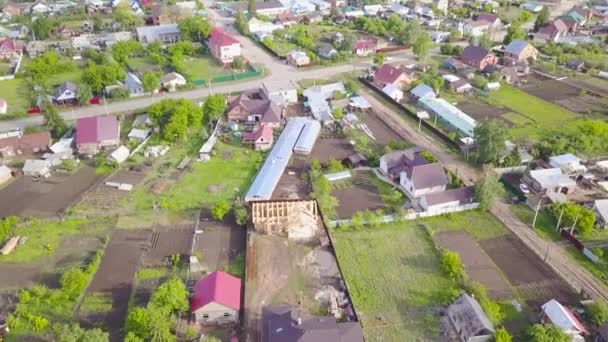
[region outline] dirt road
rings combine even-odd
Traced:
[[[513,214],[506,203],[499,202],[494,205],[491,212],[499,219],[532,250],[537,254],[567,282],[576,292],[584,292],[592,298],[603,298],[608,300],[608,289],[590,273],[570,257],[564,247],[554,242],[544,240],[540,237],[528,226]],[[412,143],[425,147],[451,170],[459,175],[467,185],[473,184],[480,174],[479,170],[470,166],[457,155],[447,152],[445,146],[423,131],[419,133],[416,128],[405,121],[410,119],[405,118],[397,108],[380,99],[369,89],[362,86],[359,93],[368,100],[381,119],[394,129],[405,139]]]

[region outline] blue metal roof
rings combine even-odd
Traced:
[[[270,200],[275,188],[278,183],[280,178],[289,162],[293,152],[294,147],[306,123],[311,120],[301,117],[290,119],[276,142],[273,148],[267,157],[263,165],[259,170],[245,197],[245,201],[257,201]]]
[[[306,120],[308,121],[305,125],[296,143],[294,148],[294,152],[298,154],[309,154],[311,153],[317,138],[321,129],[321,126],[319,122],[314,120]]]

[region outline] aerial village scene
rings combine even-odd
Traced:
[[[608,0],[36,0],[0,0],[0,342],[43,341],[74,342],[176,342],[398,342],[421,341],[460,342],[608,342]]]

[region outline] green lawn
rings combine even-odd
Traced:
[[[165,268],[143,268],[138,270],[135,276],[135,280],[142,281],[152,279],[156,279],[164,277],[168,274],[168,270]]]
[[[548,129],[556,129],[569,124],[580,118],[577,114],[566,109],[528,94],[521,90],[505,84],[502,84],[501,88],[497,91],[491,93],[487,100],[491,104],[501,107],[506,107],[534,121],[534,124],[524,123],[521,125],[517,125],[511,129],[511,134],[514,139],[531,138],[538,137],[539,134]]]
[[[418,222],[427,226],[433,232],[461,230],[468,232],[475,240],[484,240],[502,236],[508,233],[507,228],[494,216],[490,213],[479,210],[472,210],[459,213],[452,213],[419,220]]]
[[[231,72],[223,68],[213,57],[209,56],[202,56],[190,57],[186,56],[184,62],[187,67],[188,72],[190,76],[193,80],[207,80],[213,77],[230,74]]]
[[[10,80],[0,81],[0,97],[6,100],[8,104],[8,113],[11,114],[24,113],[29,106],[29,92],[27,83],[23,79],[17,78],[16,79]]]
[[[445,277],[441,269],[439,257],[429,235],[420,225],[420,221],[407,221],[402,223],[386,225],[380,228],[354,231],[331,230],[335,251],[351,296],[363,327],[365,337],[369,341],[406,341],[437,340],[439,336],[438,319],[431,310],[444,303],[457,284]]]
[[[113,302],[111,295],[104,293],[94,293],[86,296],[83,301],[80,307],[80,311],[87,312],[108,312],[112,310],[112,306]]]
[[[144,57],[137,57],[129,59],[129,65],[134,71],[142,74],[148,72],[158,73],[162,73],[163,69],[162,67],[155,63],[153,61],[148,55]]]
[[[160,203],[162,207],[173,211],[199,208],[203,206],[211,206],[221,200],[230,200],[237,196],[241,196],[246,192],[262,161],[263,154],[239,145],[231,145],[219,142],[214,146],[214,154],[210,162],[198,162],[195,155],[190,165],[190,171],[183,176],[179,182],[173,185],[167,193],[157,196],[152,193],[146,188],[140,187],[125,201],[125,205],[135,206],[139,210],[146,210],[152,207],[155,202]],[[175,155],[177,151],[172,151],[171,154],[180,158],[172,158],[176,165],[184,154],[179,153]],[[174,171],[174,167],[168,165],[167,170]],[[156,170],[157,175],[162,177],[161,170]],[[196,151],[202,142],[198,140]]]
[[[0,256],[0,262],[15,263],[24,263],[33,262],[50,257],[58,248],[62,238],[70,235],[81,234],[96,234],[108,228],[108,221],[103,219],[94,220],[78,219],[69,219],[62,222],[40,223],[34,222],[28,226],[17,228],[15,234],[19,236],[26,236],[27,240],[25,244],[18,246],[13,253],[5,256]]]

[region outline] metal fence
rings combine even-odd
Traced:
[[[241,80],[255,77],[259,76],[263,74],[263,69],[251,65],[251,70],[247,72],[229,74],[227,75],[222,75],[211,78],[208,80],[193,80],[192,83],[196,86],[206,86],[210,83],[214,84],[215,83],[219,83],[231,81]]]

